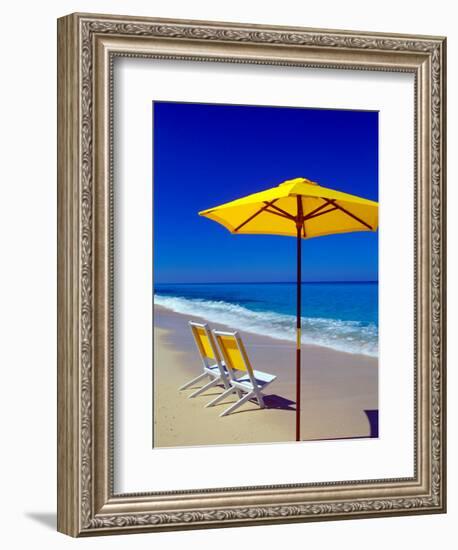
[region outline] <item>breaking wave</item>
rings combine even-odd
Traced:
[[[230,303],[225,301],[212,301],[198,298],[192,299],[176,296],[166,296],[159,294],[155,294],[154,299],[155,304],[162,306],[177,313],[201,317],[210,322],[223,324],[235,329],[288,341],[295,341],[295,316],[268,311],[254,311],[237,304]],[[360,354],[378,357],[378,329],[374,323],[365,324],[357,321],[323,318],[302,317],[302,343],[327,347],[332,349],[349,353]]]

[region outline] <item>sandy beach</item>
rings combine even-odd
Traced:
[[[189,320],[205,322],[202,318],[179,314],[156,304],[154,313],[154,447],[165,447],[295,441],[295,346],[289,342],[240,331],[254,369],[277,375],[277,379],[266,390],[266,409],[260,409],[255,403],[247,402],[232,414],[221,418],[219,414],[237,399],[233,396],[209,409],[203,406],[221,392],[221,388],[211,388],[205,394],[189,399],[192,389],[179,391],[179,387],[202,371],[201,362],[188,324]],[[341,352],[323,347],[302,345],[302,370],[301,439],[309,440],[370,437],[376,435],[370,421],[378,407],[378,358]],[[235,328],[212,323],[210,327],[231,330]]]

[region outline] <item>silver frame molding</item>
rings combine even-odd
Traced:
[[[58,19],[58,530],[72,536],[82,536],[150,531],[175,530],[445,512],[445,116],[445,38],[285,27],[88,14],[74,14]],[[297,66],[380,71],[409,72],[415,75],[415,300],[415,475],[411,478],[305,484],[133,494],[113,494],[112,409],[113,362],[112,295],[113,286],[112,139],[112,60],[117,56]]]

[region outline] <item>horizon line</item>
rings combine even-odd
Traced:
[[[154,284],[170,284],[183,285],[204,284],[208,285],[215,284],[213,285],[220,284],[296,284],[296,281],[226,281],[216,282],[201,281],[197,282],[158,282]],[[380,282],[377,280],[354,280],[350,281],[342,280],[337,280],[333,281],[301,281],[301,284],[334,284],[338,283],[343,284],[374,284]]]

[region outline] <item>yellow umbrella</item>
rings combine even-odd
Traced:
[[[221,224],[234,234],[267,234],[293,236],[297,238],[297,287],[296,358],[296,440],[300,441],[300,406],[301,318],[301,240],[331,234],[360,231],[376,231],[378,226],[378,203],[364,198],[327,188],[305,178],[295,178],[284,182],[275,187],[199,212],[199,215],[209,218]]]

